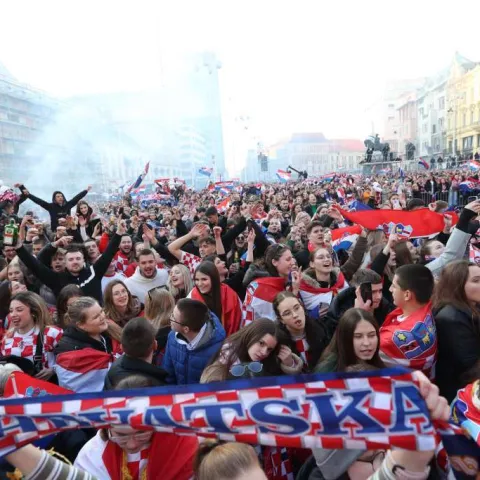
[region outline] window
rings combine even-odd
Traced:
[[[436,125],[432,125],[432,134],[436,134]]]
[[[470,124],[473,124],[474,122],[474,113],[473,109],[470,113]]]
[[[445,108],[445,97],[441,97],[440,99],[439,97],[439,108],[440,110],[444,110]]]
[[[473,136],[471,136],[463,138],[463,149],[472,149],[473,147]]]
[[[465,112],[463,115],[463,126],[466,126],[467,125],[466,121],[467,123],[467,116]]]
[[[444,118],[440,118],[439,117],[438,122],[439,129],[443,129],[444,125]]]

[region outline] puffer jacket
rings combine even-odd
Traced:
[[[225,331],[217,316],[211,313],[212,320],[207,323],[207,327],[200,341],[194,350],[187,349],[187,341],[173,331],[169,332],[165,353],[162,364],[162,368],[167,372],[166,382],[170,384],[182,385],[199,383],[201,375],[205,367],[214,354],[219,350],[226,335]]]

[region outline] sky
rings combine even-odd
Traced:
[[[225,146],[230,166],[239,161],[239,148],[256,139],[268,144],[296,132],[322,132],[329,138],[362,138],[371,133],[371,107],[381,98],[388,80],[432,75],[450,64],[455,50],[475,61],[480,61],[479,32],[466,20],[480,17],[479,0],[457,0],[442,7],[437,0],[298,0],[294,1],[248,0],[175,0],[81,0],[2,0],[0,4],[0,60],[16,78],[57,96],[156,89],[182,52],[212,49],[222,61],[221,78],[225,131]],[[238,121],[238,117],[249,117],[248,122]]]

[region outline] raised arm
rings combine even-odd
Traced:
[[[122,235],[124,235],[126,231],[126,226],[124,220],[119,220],[117,226],[117,232],[112,236],[105,251],[96,261],[93,266],[95,273],[97,277],[103,277],[108,269],[113,259],[119,248],[120,243]]]
[[[173,256],[179,260],[181,260],[182,254],[182,247],[189,242],[198,237],[206,235],[208,228],[208,226],[204,224],[196,224],[189,233],[175,240],[168,245],[168,250]]]
[[[52,270],[41,263],[32,255],[29,253],[21,243],[19,243],[16,248],[18,257],[33,274],[37,278],[48,287],[55,291],[58,285],[58,277],[57,273],[52,271]]]
[[[70,200],[66,202],[66,208],[70,209],[74,207],[82,198],[86,196],[89,191],[91,190],[91,186],[89,185],[86,190],[84,190],[79,193],[71,199]]]

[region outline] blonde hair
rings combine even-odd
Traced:
[[[231,480],[248,471],[256,466],[260,468],[258,458],[254,449],[251,445],[243,443],[221,443],[215,440],[211,440],[200,443],[194,463],[194,470],[197,480],[208,480],[212,479],[219,480]]]
[[[189,269],[185,265],[179,264],[173,266],[172,269],[177,268],[180,270],[184,285],[184,289],[185,297],[193,289],[194,285]],[[167,287],[168,289],[175,299],[178,299],[181,293],[179,289],[172,285],[170,274],[167,283]]]
[[[144,317],[153,325],[153,327],[157,330],[162,327],[166,326],[170,324],[170,317],[175,306],[175,300],[172,294],[167,290],[163,288],[159,288],[151,291],[146,297]]]

